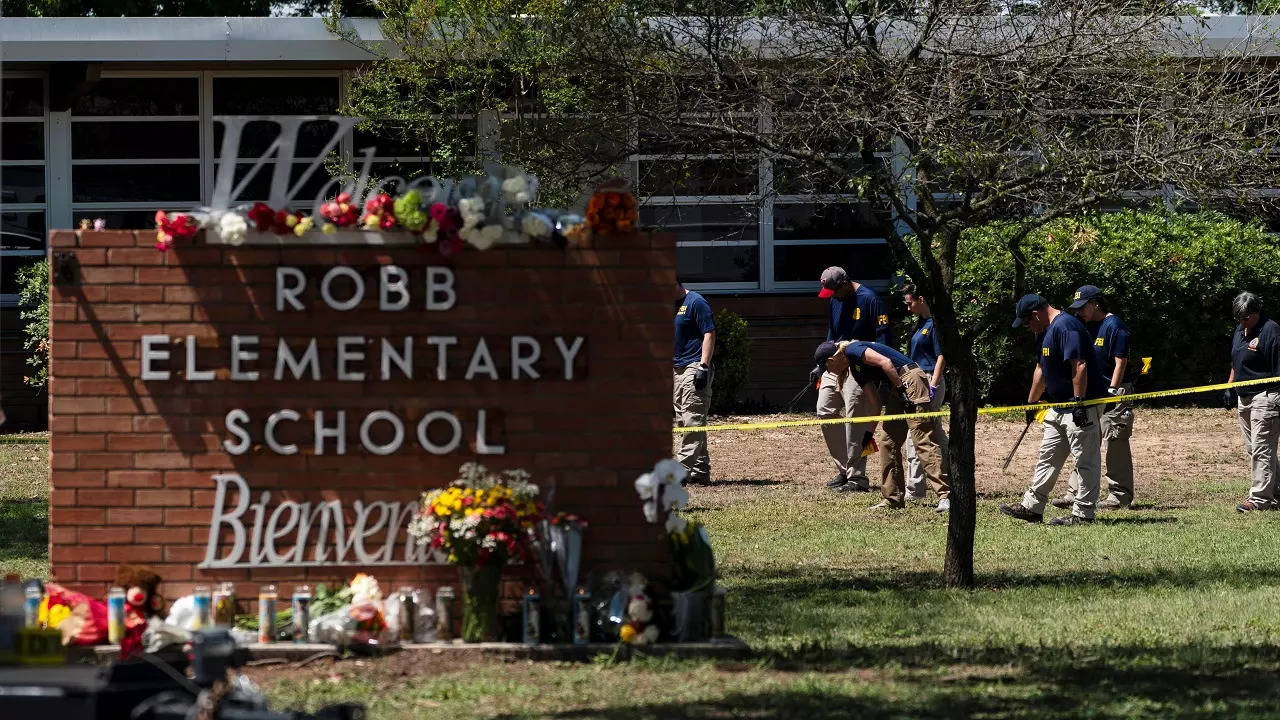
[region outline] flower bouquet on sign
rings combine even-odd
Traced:
[[[477,463],[467,463],[460,468],[459,477],[449,487],[424,493],[419,514],[411,521],[409,532],[418,542],[445,553],[449,563],[458,566],[463,590],[462,637],[467,643],[493,640],[496,632],[499,584],[503,567],[512,560],[532,560],[536,524],[542,512],[538,487],[528,481],[529,473],[520,469],[491,472]]]

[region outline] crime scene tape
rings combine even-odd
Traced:
[[[1261,384],[1280,384],[1280,378],[1272,377],[1252,380],[1213,384],[1182,388],[1112,396],[1070,403],[1040,403],[979,408],[977,415],[995,415],[1030,409],[1059,409],[1121,403],[1202,393]],[[711,425],[700,427],[672,427],[674,435],[694,432],[744,431],[835,424],[873,423],[891,420],[905,420],[935,417],[950,417],[950,410],[885,415],[779,421],[759,423],[743,423]]]

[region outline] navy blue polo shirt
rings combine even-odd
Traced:
[[[677,307],[674,319],[674,345],[673,360],[675,369],[701,362],[703,335],[715,330],[713,314],[707,301],[697,292],[689,291]]]
[[[923,319],[919,322],[910,342],[909,351],[909,358],[928,374],[932,373],[936,367],[937,357],[942,354],[940,341],[935,331],[933,317]]]
[[[1234,370],[1234,377],[1236,381],[1259,379],[1269,377],[1280,377],[1280,328],[1274,320],[1262,316],[1252,333],[1246,334],[1242,325],[1236,327],[1233,335],[1232,352],[1232,366]],[[1246,386],[1238,389],[1241,395],[1251,396],[1262,388]]]
[[[1116,358],[1130,358],[1130,333],[1127,327],[1119,317],[1113,314],[1106,317],[1099,323],[1090,324],[1089,329],[1094,333],[1093,348],[1098,361],[1099,370],[1110,384],[1115,368]]]
[[[1046,395],[1049,402],[1059,402],[1068,400],[1074,396],[1072,360],[1084,359],[1087,369],[1087,387],[1085,399],[1092,399],[1106,396],[1109,381],[1102,376],[1096,354],[1091,351],[1093,338],[1080,320],[1068,312],[1060,312],[1040,339],[1040,355],[1038,359],[1046,385]]]
[[[895,368],[910,364],[912,360],[891,346],[876,342],[856,341],[846,346],[844,351],[848,359],[851,371],[858,380],[859,384],[864,384],[868,380],[877,380],[885,375],[879,366],[868,365],[863,360],[866,350],[871,349],[890,359]]]
[[[891,343],[890,327],[887,311],[876,291],[861,283],[854,294],[843,299],[832,297],[829,301],[829,328],[827,340],[834,341],[876,341],[887,345]]]

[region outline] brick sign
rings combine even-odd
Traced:
[[[658,531],[644,522],[631,481],[670,451],[670,311],[674,285],[673,246],[668,236],[600,237],[591,249],[566,251],[544,246],[506,246],[447,257],[417,248],[180,247],[157,253],[152,232],[52,232],[54,286],[51,313],[51,556],[54,577],[99,593],[120,561],[150,563],[165,578],[167,594],[176,595],[198,582],[243,581],[249,593],[256,582],[330,581],[366,569],[383,578],[425,581],[456,577],[440,558],[415,544],[405,531],[421,491],[449,483],[464,462],[475,461],[494,469],[525,468],[560,509],[583,513],[591,522],[583,568],[604,566],[659,570],[666,559]]]

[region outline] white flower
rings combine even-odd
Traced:
[[[529,212],[523,215],[521,222],[521,230],[524,235],[535,238],[545,238],[550,236],[554,228],[549,218],[539,213]]]
[[[474,462],[468,462],[459,467],[459,479],[465,482],[473,484],[478,481],[488,473],[487,469],[481,464]]]
[[[532,199],[532,190],[531,185],[527,178],[521,174],[507,179],[502,184],[502,189],[508,202],[517,203],[529,203]]]
[[[471,228],[465,228],[459,232],[460,236],[474,247],[480,250],[486,250],[492,247],[502,237],[503,231],[502,226],[494,224],[481,227]]]
[[[424,243],[429,244],[437,242],[439,226],[435,221],[430,221],[424,229],[422,235]]]
[[[225,243],[238,246],[245,242],[248,225],[244,217],[234,212],[226,212],[219,218],[217,231],[220,239]]]
[[[686,479],[688,474],[684,466],[674,459],[664,458],[656,463],[653,470],[653,474],[659,476],[661,483],[669,485],[678,485]]]
[[[464,230],[476,227],[484,218],[485,212],[485,207],[484,200],[479,197],[461,198],[458,203],[458,210],[463,222],[463,228]]]
[[[350,584],[352,592],[352,604],[359,604],[367,602],[378,602],[383,598],[378,583],[374,577],[363,573],[358,573],[353,579]]]
[[[673,512],[668,517],[665,527],[668,534],[683,533],[687,527],[688,521],[677,513]]]
[[[687,490],[681,485],[663,485],[663,508],[669,510],[680,510],[686,508],[689,500],[689,495]]]

